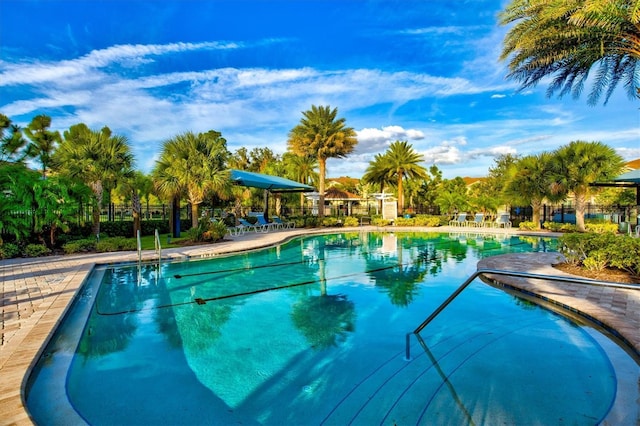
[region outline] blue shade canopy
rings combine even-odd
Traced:
[[[308,192],[316,190],[313,187],[281,177],[251,172],[232,169],[231,172],[231,179],[234,184],[249,187],[266,189],[272,192]]]
[[[640,184],[640,169],[637,169],[630,171],[620,175],[613,179],[613,181],[617,182],[621,182],[636,183]]]

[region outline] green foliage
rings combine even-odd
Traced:
[[[359,226],[359,222],[358,218],[351,216],[347,216],[349,217],[345,217],[343,221],[343,225],[346,227],[350,227]]]
[[[602,223],[586,223],[585,225],[587,232],[600,233],[611,233],[615,234],[618,230],[618,225],[614,223],[606,222]]]
[[[519,225],[519,229],[522,230],[533,231],[538,229],[538,228],[536,223],[532,221],[521,221]]]
[[[222,239],[223,239],[226,234],[227,230],[227,227],[225,223],[217,222],[218,221],[214,222],[210,225],[209,230],[212,241],[218,241]]]
[[[606,267],[608,263],[608,255],[605,251],[601,250],[594,250],[581,262],[586,269],[594,271],[603,271]]]
[[[543,223],[543,228],[549,230],[553,232],[575,232],[578,230],[577,229],[576,225],[565,223],[551,222],[547,221]]]
[[[107,252],[122,251],[137,250],[137,243],[136,239],[132,238],[118,237],[113,237],[111,238],[101,238],[96,244],[95,248],[97,252]]]
[[[28,244],[25,248],[24,252],[27,257],[37,257],[47,255],[51,253],[51,250],[44,245],[40,244]]]
[[[323,217],[322,225],[325,227],[331,227],[340,226],[342,225],[341,221],[339,224],[338,218],[334,217],[325,217],[324,219]]]
[[[375,226],[381,227],[388,226],[390,223],[390,221],[386,219],[384,219],[380,217],[374,217],[371,222],[372,225]]]
[[[63,245],[63,249],[66,254],[78,253],[87,252],[91,252],[96,250],[96,238],[88,238],[79,240],[71,241]]]
[[[564,255],[568,263],[594,270],[602,270],[607,266],[627,271],[636,276],[640,276],[640,239],[627,236],[619,236],[609,233],[598,234],[592,233],[572,233],[562,236],[559,240],[558,250]]]
[[[111,221],[107,222],[101,222],[100,233],[101,238],[106,236],[115,237],[133,237],[133,221]],[[153,231],[150,233],[153,234]]]
[[[18,257],[21,253],[20,247],[16,244],[10,243],[5,243],[1,245],[0,246],[0,259],[7,259],[11,258]]]

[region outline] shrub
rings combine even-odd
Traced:
[[[568,262],[577,266],[581,265],[588,269],[601,270],[608,266],[626,271],[636,276],[640,276],[640,239],[628,236],[620,236],[610,233],[599,234],[591,233],[572,233],[560,237],[558,244],[558,250],[564,255]]]
[[[227,230],[227,226],[223,223],[217,221],[210,224],[209,231],[211,238],[212,241],[218,241],[222,239],[223,239],[226,234]]]
[[[21,250],[17,244],[9,243],[5,243],[1,245],[0,246],[0,259],[7,259],[17,257],[21,254]]]
[[[374,219],[373,217],[371,224],[374,226],[382,227],[386,226],[390,224],[390,221],[386,219],[384,219],[380,217],[375,217]]]
[[[397,217],[394,222],[396,226],[414,226],[415,224],[414,218],[410,217],[410,218],[401,217]]]
[[[418,226],[434,227],[441,226],[441,220],[440,216],[426,215],[418,215],[414,218],[413,218],[415,225]]]
[[[357,226],[359,226],[359,222],[358,218],[350,216],[346,217],[345,217],[343,222],[344,226],[352,227]]]
[[[548,221],[543,223],[543,228],[549,230],[553,232],[576,232],[577,230],[577,226],[572,224],[567,223],[563,223],[551,222]]]
[[[521,223],[520,221],[519,228],[520,230],[524,230],[533,231],[538,229],[537,225],[535,222],[531,221],[522,221]]]
[[[28,257],[37,257],[50,254],[51,250],[44,245],[40,244],[28,244],[25,248],[25,255]]]
[[[339,226],[338,219],[334,217],[325,217],[324,219],[323,217],[323,221],[322,225],[326,227],[327,227]]]
[[[604,222],[600,223],[586,223],[585,226],[587,232],[600,233],[598,234],[607,233],[611,233],[615,234],[618,230],[618,225],[614,223]]]
[[[95,251],[96,247],[96,242],[95,238],[89,238],[87,239],[77,240],[69,242],[63,245],[63,249],[66,254],[78,253],[83,252]]]
[[[113,237],[111,238],[103,238],[99,240],[96,244],[95,249],[98,252],[109,252],[127,250],[137,250],[137,242],[135,239],[123,237]]]

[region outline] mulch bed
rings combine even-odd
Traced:
[[[621,270],[608,268],[602,271],[593,271],[577,266],[566,263],[552,265],[557,269],[570,274],[592,279],[599,280],[608,281],[631,284],[640,284],[640,277],[636,277],[629,273]]]

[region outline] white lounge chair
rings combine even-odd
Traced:
[[[508,212],[503,214],[499,214],[492,226],[498,228],[504,227],[505,228],[511,228],[512,224],[510,220]]]
[[[452,226],[465,226],[467,225],[466,216],[467,218],[467,213],[459,213],[457,219],[451,220],[449,221],[449,225]]]
[[[482,213],[476,213],[473,221],[469,221],[466,226],[479,227],[484,227],[485,225],[484,218],[484,214]]]

